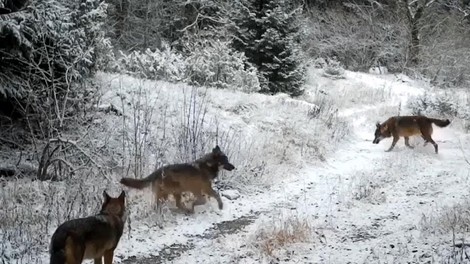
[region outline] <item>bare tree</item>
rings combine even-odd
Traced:
[[[426,8],[430,6],[434,3],[434,0],[402,0],[405,10],[406,18],[410,35],[408,47],[408,58],[406,66],[415,66],[419,64],[420,48],[420,33],[421,21]]]

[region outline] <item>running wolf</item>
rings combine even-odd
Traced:
[[[393,116],[388,119],[382,124],[378,123],[376,124],[375,137],[372,144],[378,144],[383,138],[394,137],[391,145],[387,152],[392,150],[398,141],[400,137],[404,137],[406,147],[413,148],[409,143],[409,136],[420,135],[425,141],[424,146],[429,142],[434,145],[436,155],[438,152],[438,145],[431,137],[433,130],[432,123],[440,127],[445,127],[450,124],[450,120],[445,120],[430,118],[423,116]]]
[[[104,256],[104,264],[112,264],[114,251],[117,246],[123,231],[126,216],[125,211],[125,193],[123,190],[118,198],[112,198],[105,191],[103,192],[104,200],[100,213],[93,216],[66,221],[57,228],[52,237],[50,245],[50,264],[79,264],[86,259],[94,259],[94,264],[101,264]]]
[[[217,145],[211,152],[207,154],[191,163],[173,164],[161,167],[156,170],[144,179],[122,178],[120,183],[131,188],[142,189],[148,186],[152,185],[152,190],[156,199],[158,209],[161,210],[161,205],[163,201],[167,200],[169,195],[173,195],[177,207],[184,212],[192,214],[195,206],[204,204],[206,200],[204,194],[216,199],[220,210],[224,207],[219,195],[212,187],[212,180],[217,177],[220,170],[223,169],[230,171],[236,168],[229,161],[227,156],[221,150]],[[181,197],[184,192],[190,192],[197,198],[193,204],[191,209],[184,207],[181,202]]]

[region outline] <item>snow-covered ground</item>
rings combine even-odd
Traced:
[[[468,201],[468,179],[470,168],[463,157],[462,146],[469,146],[470,136],[450,127],[435,129],[433,137],[440,146],[440,153],[436,156],[431,145],[423,147],[421,139],[411,139],[416,148],[412,150],[405,147],[402,139],[391,153],[384,152],[392,140],[384,140],[378,145],[371,144],[376,121],[383,121],[391,115],[409,113],[405,107],[407,98],[425,93],[422,84],[391,75],[383,76],[346,72],[345,79],[332,81],[318,76],[314,81],[310,80],[311,89],[322,89],[339,97],[343,94],[347,95],[338,114],[352,123],[352,133],[346,136],[336,151],[328,155],[324,163],[306,166],[301,169],[294,168],[284,175],[283,180],[268,188],[232,201],[224,198],[225,208],[218,212],[214,204],[193,216],[179,218],[176,224],[161,229],[146,226],[134,227],[131,236],[123,238],[116,254],[124,259],[134,255],[128,263],[153,263],[158,260],[168,263],[431,263],[454,263],[456,257],[452,257],[452,233],[442,226],[448,225],[446,215],[452,214],[452,206]],[[307,219],[313,231],[309,241],[290,245],[268,257],[256,248],[259,231],[282,221],[288,221],[293,217]],[[387,102],[374,102],[368,95],[378,90],[386,90]],[[456,234],[455,240],[465,239],[464,234]],[[224,230],[226,225],[233,225],[233,230]],[[357,88],[355,92],[345,91]],[[304,100],[309,101],[308,94]]]
[[[225,144],[238,171],[223,174],[221,181],[238,190],[242,196],[232,201],[223,196],[224,210],[218,211],[215,201],[196,208],[196,214],[189,216],[167,211],[161,219],[152,211],[150,190],[139,191],[129,190],[130,219],[115,253],[115,261],[127,263],[455,263],[458,253],[451,245],[465,239],[465,222],[470,222],[468,180],[470,165],[464,158],[470,159],[470,136],[459,130],[458,122],[444,128],[435,128],[433,137],[439,145],[439,154],[435,154],[431,145],[423,147],[421,138],[411,139],[415,149],[406,148],[402,139],[392,152],[385,152],[392,140],[384,140],[378,145],[372,144],[375,123],[397,114],[404,115],[410,113],[406,107],[408,98],[424,94],[427,83],[409,80],[406,76],[364,74],[346,71],[343,79],[333,80],[322,76],[322,70],[312,69],[306,87],[306,94],[297,100],[282,95],[272,96],[209,89],[202,98],[207,106],[206,121],[211,126],[217,123],[221,130],[232,131],[232,143]],[[163,142],[161,136],[162,126],[175,127],[188,111],[181,113],[181,108],[189,107],[186,99],[191,90],[169,84],[153,89],[147,89],[143,97],[149,106],[154,102],[156,109],[149,125],[148,143]],[[261,232],[295,218],[308,222],[310,231],[308,239],[276,249],[268,255],[260,248]],[[103,74],[97,77],[104,90],[102,103],[124,108],[131,94],[132,85],[143,86],[135,79]],[[160,160],[153,156],[147,159],[148,166],[155,166],[155,159],[163,163],[178,160],[176,145],[163,146],[166,160]],[[117,191],[121,187],[117,182],[123,175],[115,172],[104,186]],[[104,116],[96,122],[107,129],[117,122]],[[47,247],[35,262],[47,263]],[[96,139],[112,146],[117,144],[110,138]],[[252,179],[260,166],[263,172],[259,179]],[[161,151],[157,146],[149,146],[146,152]],[[323,109],[321,116],[316,115],[317,106]],[[108,133],[121,133],[117,126],[116,130]],[[156,221],[163,224],[161,229]]]

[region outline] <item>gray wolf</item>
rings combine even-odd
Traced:
[[[94,264],[101,264],[104,256],[104,264],[112,264],[114,252],[122,235],[126,218],[125,209],[125,193],[123,190],[118,198],[111,198],[105,191],[103,192],[104,200],[101,210],[98,214],[89,217],[70,220],[63,223],[58,227],[51,238],[50,247],[50,264],[79,264],[86,259],[94,259]]]
[[[391,145],[387,152],[392,150],[398,141],[400,137],[404,137],[406,147],[413,148],[409,143],[409,137],[419,135],[425,140],[424,146],[429,142],[429,143],[433,144],[436,155],[438,152],[438,145],[431,137],[433,130],[432,123],[440,127],[445,127],[450,124],[450,120],[445,120],[430,118],[423,116],[395,116],[391,117],[381,124],[379,123],[376,124],[375,137],[372,144],[378,144],[383,138],[394,137]]]
[[[159,168],[145,178],[141,179],[126,178],[122,178],[120,183],[126,186],[137,189],[142,189],[151,185],[157,202],[157,206],[161,211],[161,204],[168,199],[169,194],[173,195],[177,207],[181,210],[190,214],[194,213],[194,207],[205,203],[204,194],[216,199],[220,210],[224,207],[219,195],[212,187],[212,180],[216,178],[220,170],[224,169],[231,172],[235,167],[229,162],[228,158],[217,145],[211,152],[206,154],[202,157],[190,163],[173,164],[164,166]],[[192,208],[187,208],[181,204],[181,198],[184,192],[190,192],[196,197],[196,201],[193,203]]]

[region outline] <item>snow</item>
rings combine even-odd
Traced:
[[[384,78],[365,74],[347,72],[344,82],[350,85],[358,81],[372,89],[389,88],[391,100],[387,104],[370,102],[364,105],[341,109],[339,113],[353,124],[353,131],[335,153],[330,155],[325,164],[308,166],[299,170],[293,167],[290,174],[285,174],[283,181],[255,195],[243,196],[235,201],[224,199],[225,207],[221,212],[200,212],[186,220],[180,220],[174,229],[159,230],[156,234],[150,234],[148,229],[143,229],[148,242],[139,242],[139,239],[123,240],[119,253],[123,255],[145,256],[148,249],[154,254],[164,245],[171,243],[190,243],[195,245],[171,262],[176,263],[271,263],[269,259],[256,252],[248,242],[256,239],[253,234],[264,225],[280,215],[296,214],[311,218],[316,231],[324,236],[324,240],[317,238],[313,242],[293,245],[288,258],[279,257],[275,263],[331,263],[406,262],[411,261],[442,260],[446,250],[436,253],[437,245],[450,250],[451,237],[444,235],[426,237],[419,229],[423,215],[432,215],[437,208],[462,202],[467,196],[466,184],[469,173],[469,167],[462,158],[459,141],[469,142],[469,136],[450,128],[435,129],[434,137],[440,146],[440,153],[436,156],[431,145],[424,147],[419,139],[412,139],[415,149],[407,149],[401,140],[393,152],[384,152],[391,142],[386,139],[376,146],[371,143],[376,120],[385,120],[388,116],[379,113],[386,107],[395,108],[398,104],[405,105],[408,97],[423,94],[424,90],[421,85],[410,81],[404,82],[389,75]],[[194,235],[201,235],[214,224],[252,214],[260,213],[255,221],[234,234],[223,235],[214,239],[195,239]],[[360,188],[371,188],[368,199],[361,199]],[[342,80],[337,80],[336,88],[347,89],[341,85]],[[132,245],[132,250],[126,245]]]
[[[236,190],[223,190],[221,193],[222,196],[225,197],[230,200],[235,200],[239,198],[240,197],[240,193]]]
[[[453,235],[446,226],[446,213],[457,205],[468,205],[470,165],[464,160],[470,156],[469,148],[470,136],[452,126],[434,129],[433,137],[439,145],[439,154],[435,154],[432,145],[423,146],[422,138],[413,138],[409,141],[416,147],[408,150],[401,139],[392,152],[385,152],[391,142],[390,138],[377,145],[372,144],[375,123],[397,114],[408,114],[407,99],[425,94],[426,82],[412,80],[405,76],[370,74],[344,71],[344,79],[331,80],[322,76],[321,70],[311,68],[305,95],[299,99],[292,99],[282,95],[272,96],[208,89],[208,116],[219,118],[221,127],[237,129],[249,146],[243,150],[254,163],[248,163],[240,156],[234,163],[241,179],[221,179],[238,185],[239,190],[221,190],[224,208],[220,211],[214,198],[206,205],[196,207],[196,213],[189,216],[170,211],[158,217],[151,205],[150,190],[129,191],[130,223],[126,224],[123,237],[115,251],[115,260],[118,264],[134,257],[138,260],[125,263],[156,263],[151,259],[178,245],[186,247],[164,263],[412,263],[422,262],[439,263],[451,259]],[[291,244],[275,252],[275,257],[263,255],[255,245],[259,230],[276,222],[287,220],[293,216],[307,219],[314,230],[310,241]],[[171,84],[148,82],[147,86],[159,87],[147,90],[149,102],[175,102],[167,106],[168,116],[178,116],[176,111],[188,91]],[[349,124],[346,131],[340,141],[328,140],[331,132],[315,121],[308,121],[308,111],[320,106],[322,102],[326,102],[339,123]],[[105,109],[112,105],[118,108],[123,105],[116,93],[127,96],[137,82],[135,78],[122,79],[121,85],[107,85],[100,106]],[[268,169],[262,184],[241,181],[252,171],[242,167],[255,164],[266,160]],[[98,79],[103,81],[118,80],[119,76],[102,74]],[[320,146],[310,155],[296,154],[311,146]],[[286,142],[300,146],[283,155],[279,152],[287,151]],[[456,231],[455,239],[459,241],[467,234]],[[47,248],[40,258],[47,264]],[[260,150],[264,157],[255,156]],[[162,124],[154,121],[154,128]],[[230,178],[231,172],[223,175]],[[156,224],[163,221],[163,227]],[[119,86],[120,91],[112,90]]]
[[[324,235],[325,242],[318,238],[310,243],[292,246],[292,252],[287,258],[279,257],[274,263],[411,263],[433,261],[440,263],[447,258],[446,251],[451,251],[452,237],[447,234],[433,237],[419,231],[423,217],[435,214],[436,209],[462,202],[468,197],[467,185],[470,165],[463,161],[459,141],[470,143],[470,137],[449,127],[442,129],[435,129],[434,136],[440,146],[440,154],[434,154],[432,146],[422,147],[422,141],[415,140],[416,149],[411,150],[399,144],[391,153],[384,152],[390,141],[384,140],[378,146],[371,143],[373,136],[373,116],[364,116],[374,108],[369,106],[362,111],[347,109],[342,113],[354,124],[354,133],[345,145],[332,155],[327,163],[322,166],[310,167],[289,176],[281,186],[274,187],[267,193],[247,198],[251,201],[239,206],[267,212],[254,223],[239,233],[221,238],[215,241],[203,241],[194,249],[185,253],[172,263],[235,263],[271,263],[269,259],[263,259],[260,255],[249,253],[242,247],[247,239],[270,219],[290,211],[313,218],[316,230]],[[364,178],[367,184],[373,185],[378,197],[383,196],[383,200],[362,201],[353,198],[356,186]],[[394,95],[403,101],[408,96],[422,92],[422,90],[402,83],[391,83]],[[362,77],[379,82],[378,78],[361,75]],[[437,247],[444,248],[438,252]]]

